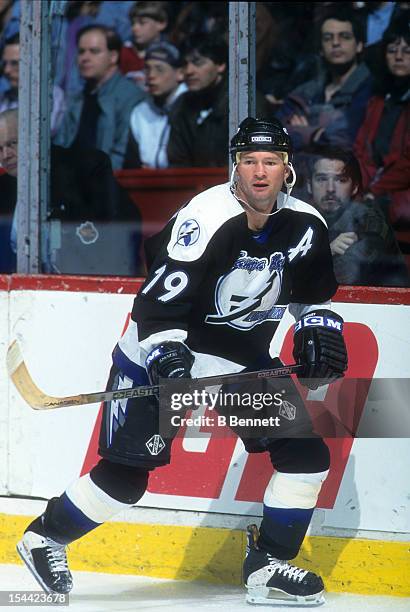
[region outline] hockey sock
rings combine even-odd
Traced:
[[[114,463],[105,459],[101,459],[97,465],[90,470],[90,477],[95,485],[107,494],[116,500],[126,504],[136,504],[145,492],[148,481],[148,470],[144,468],[140,468]]]
[[[278,559],[289,560],[294,558],[298,553],[311,519],[322,484],[328,474],[328,470],[322,472],[307,474],[293,474],[278,472],[274,474],[265,491],[263,517],[260,529],[260,536],[258,542],[258,546]]]
[[[276,440],[268,446],[271,462],[275,469],[281,472],[297,474],[302,473],[315,473],[330,469],[330,456],[329,449],[325,442],[320,437],[310,437],[308,438],[288,438]]]
[[[123,466],[119,465],[111,470],[110,462],[105,461],[105,466],[98,469],[94,468],[90,474],[86,474],[70,485],[61,497],[50,500],[44,515],[43,525],[47,536],[62,544],[67,544],[79,538],[138,501],[145,491],[148,477],[148,472],[135,468],[122,470]],[[124,478],[120,478],[115,482],[110,482],[108,477],[114,472],[126,474]],[[111,495],[103,490],[102,486],[110,489]],[[134,474],[132,484],[130,480],[130,473]],[[92,476],[95,470],[94,476],[98,483],[94,482]],[[121,498],[116,499],[113,495]]]

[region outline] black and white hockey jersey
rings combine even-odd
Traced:
[[[121,348],[133,362],[142,365],[148,352],[161,342],[169,340],[183,341],[197,355],[211,356],[214,367],[208,367],[196,375],[207,375],[237,370],[257,363],[262,355],[268,355],[270,342],[289,304],[314,305],[327,303],[336,291],[337,284],[334,276],[326,223],[315,208],[299,200],[279,192],[276,213],[270,216],[262,232],[249,230],[245,210],[230,191],[230,184],[226,183],[212,188],[196,196],[172,218],[161,232],[149,240],[146,245],[149,274],[134,302],[131,327],[120,343]]]

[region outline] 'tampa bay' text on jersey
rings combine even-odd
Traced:
[[[277,199],[277,212],[269,218],[262,232],[249,230],[245,210],[230,191],[230,183],[211,188],[196,196],[172,218],[161,232],[149,240],[146,245],[149,274],[134,302],[132,320],[136,322],[138,343],[144,354],[163,341],[172,340],[183,341],[192,351],[218,356],[246,367],[256,363],[262,355],[268,355],[270,342],[289,303],[312,305],[328,301],[335,293],[337,285],[334,275],[326,224],[321,216],[312,206],[280,192]]]

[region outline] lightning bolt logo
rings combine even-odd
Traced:
[[[199,238],[200,232],[200,228],[197,222],[193,219],[189,219],[184,222],[179,229],[176,244],[187,247],[191,245],[196,243]]]
[[[249,257],[246,251],[241,251],[241,254],[230,272],[219,279],[215,291],[215,304],[218,314],[208,314],[205,319],[208,324],[227,324],[242,329],[250,329],[266,319],[277,320],[283,315],[284,307],[280,308],[280,313],[273,310],[281,291],[284,260],[282,252],[276,252],[270,256],[269,260],[265,258]]]
[[[108,446],[111,445],[113,435],[118,429],[124,425],[127,406],[128,399],[125,398],[120,400],[112,400],[110,403],[108,432]],[[125,375],[118,375],[118,381],[117,390],[121,390],[131,388],[133,384],[133,381]]]
[[[242,317],[251,312],[261,304],[263,298],[272,288],[274,280],[274,272],[269,279],[259,288],[259,293],[254,296],[244,296],[232,295],[230,302],[230,306],[229,313],[225,314],[211,315],[207,315],[206,321],[212,323],[223,323],[235,320],[239,317]]]

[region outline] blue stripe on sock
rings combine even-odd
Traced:
[[[313,514],[314,508],[309,509],[289,508],[285,508],[269,507],[264,504],[263,517],[272,522],[284,526],[289,526],[295,524],[304,524],[308,525],[310,522]]]
[[[132,380],[135,385],[149,385],[149,380],[145,368],[135,363],[128,358],[119,347],[117,344],[112,354],[113,362],[126,376]]]
[[[78,525],[78,531],[82,535],[98,527],[101,523],[94,522],[81,511],[69,498],[65,492],[61,497],[61,501],[63,502],[63,507],[69,518],[70,524],[72,529],[74,525]]]

